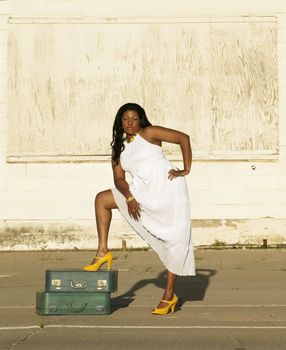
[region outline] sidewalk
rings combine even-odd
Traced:
[[[178,277],[176,293],[183,299],[183,305],[175,314],[163,317],[150,315],[152,307],[156,306],[163,294],[165,271],[157,255],[152,251],[114,252],[114,262],[112,268],[119,270],[119,290],[112,294],[112,314],[105,316],[77,316],[41,317],[35,313],[35,292],[44,288],[45,270],[53,268],[78,268],[89,262],[93,257],[93,252],[0,252],[0,349],[104,349],[174,349],[174,344],[182,349],[190,349],[190,342],[197,345],[191,349],[253,349],[286,350],[286,250],[271,249],[259,250],[199,250],[195,251],[197,275],[193,277]]]

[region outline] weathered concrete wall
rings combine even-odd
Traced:
[[[21,250],[48,250],[67,249],[71,250],[92,249],[97,246],[97,239],[93,223],[89,221],[83,222],[69,220],[52,222],[48,221],[23,221],[18,222],[14,221],[2,222],[0,228],[0,251]],[[193,220],[192,224],[193,230],[193,239],[196,246],[226,247],[227,246],[240,247],[244,246],[249,247],[260,247],[264,246],[273,247],[278,247],[285,246],[285,219],[277,219],[263,218],[265,219],[228,220],[210,219],[202,220]],[[123,220],[114,220],[111,226],[109,247],[112,249],[128,249],[147,248],[148,246]]]
[[[22,149],[9,147],[17,145],[17,138],[11,143],[14,129],[20,136],[18,123],[24,122],[21,118],[17,122],[9,112],[14,106],[8,106],[8,97],[11,92],[6,86],[17,79],[11,80],[11,60],[19,63],[18,57],[8,56],[8,26],[48,17],[52,22],[70,19],[91,23],[101,18],[104,22],[108,17],[112,22],[117,18],[127,18],[131,21],[137,18],[190,18],[198,22],[226,22],[228,18],[230,23],[249,22],[249,18],[261,18],[275,27],[278,33],[277,50],[277,78],[272,74],[261,93],[264,110],[269,111],[269,116],[252,113],[253,134],[260,134],[264,145],[270,145],[256,153],[255,147],[249,147],[248,153],[224,151],[219,144],[216,156],[200,153],[196,140],[193,169],[187,180],[191,194],[194,244],[198,245],[226,243],[233,244],[261,244],[263,239],[268,239],[269,244],[285,244],[286,240],[286,6],[283,1],[254,0],[250,1],[168,1],[119,1],[39,0],[1,0],[0,5],[0,222],[0,249],[8,249],[91,248],[96,245],[93,202],[95,194],[99,191],[113,186],[111,168],[107,157],[67,158],[68,148],[62,158],[56,153],[58,163],[55,163],[54,148],[50,152],[51,157],[43,157],[47,153],[40,151],[42,158],[33,163],[37,147],[25,158],[18,157]],[[110,235],[112,247],[121,247],[122,238],[127,240],[127,246],[146,246],[122,220],[119,213],[115,212]],[[244,120],[241,131],[238,122],[233,131],[225,113],[223,119],[216,117],[218,124],[212,124],[214,131],[227,137],[229,131],[239,136],[249,119]],[[238,96],[239,106],[250,101],[244,98],[246,92]],[[184,119],[178,124],[173,116],[168,122],[180,127],[184,123]],[[28,72],[22,67],[14,67],[14,72]],[[138,95],[138,102],[145,106],[143,98]],[[235,137],[226,139],[228,146]],[[239,91],[246,91],[244,84]],[[234,96],[233,88],[228,96]],[[76,154],[77,146],[70,154]],[[116,99],[113,108],[118,108]],[[36,134],[44,131],[35,129]],[[176,101],[175,90],[172,97]],[[195,139],[199,140],[197,130]],[[267,94],[270,88],[273,94]],[[23,113],[27,110],[23,104]],[[22,110],[17,107],[19,115]],[[222,48],[223,55],[227,52]],[[172,148],[172,154],[177,152]]]

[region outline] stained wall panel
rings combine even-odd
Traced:
[[[211,74],[210,78],[211,100],[211,118],[212,150],[217,151],[257,151],[270,150],[274,152],[278,150],[278,118],[277,37],[276,28],[266,23],[243,23],[236,25],[229,23],[220,24],[210,25],[210,42]]]
[[[260,155],[267,157],[278,153],[277,25],[274,21],[265,22],[253,20],[249,22],[171,23],[71,23],[9,23],[9,46],[8,50],[9,88],[8,113],[9,117],[9,135],[8,156],[39,156],[93,156],[110,154],[111,129],[115,114],[119,106],[128,101],[134,101],[143,105],[152,123],[181,130],[190,134],[195,157],[203,159],[249,157]],[[164,145],[165,150],[172,155],[178,154],[178,146]]]

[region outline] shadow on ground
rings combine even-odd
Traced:
[[[204,300],[205,294],[210,282],[210,278],[216,274],[216,270],[206,269],[196,269],[196,276],[178,276],[177,279],[175,291],[178,296],[180,297],[181,301],[180,305],[184,304],[187,301],[199,301]],[[121,308],[127,307],[134,301],[137,291],[145,287],[150,284],[154,284],[156,287],[160,288],[165,289],[166,279],[166,271],[162,271],[156,278],[143,279],[134,284],[128,291],[121,295],[111,299],[112,313]]]

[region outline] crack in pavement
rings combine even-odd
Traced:
[[[23,343],[35,335],[42,329],[40,328],[36,329],[34,329],[27,335],[23,338],[18,340],[17,342],[13,342],[4,348],[4,350],[10,350],[18,346],[19,345],[23,344]]]
[[[47,326],[51,325],[52,323],[56,321],[56,319],[50,319],[45,325],[44,322],[39,322],[41,323],[37,326],[34,326],[37,328],[33,328],[29,334],[24,337],[20,339],[16,342],[13,342],[6,346],[3,350],[9,350],[13,349],[27,341],[29,339],[38,334],[43,329]]]

